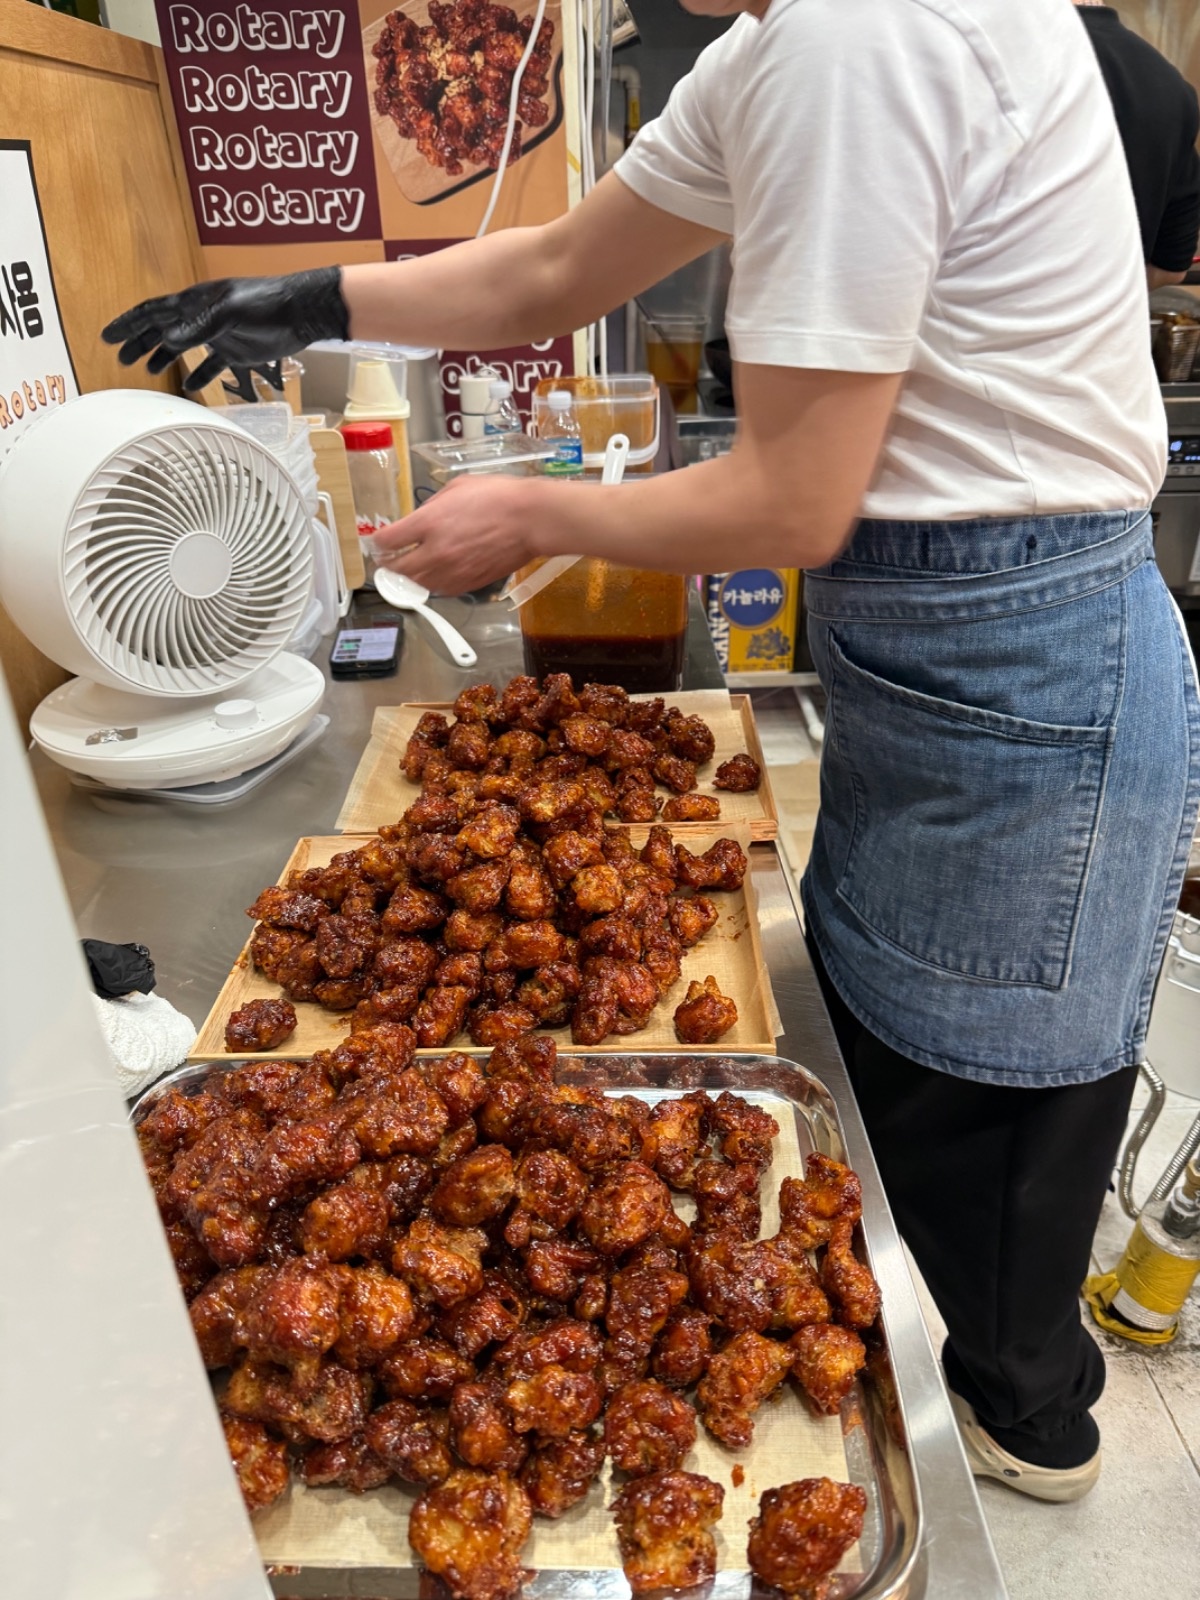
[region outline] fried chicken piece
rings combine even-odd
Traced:
[[[461,1126],[481,1107],[487,1097],[487,1084],[480,1065],[472,1058],[460,1052],[453,1052],[438,1060],[430,1063],[423,1069],[427,1079],[447,1108],[451,1129]]]
[[[390,1220],[388,1203],[380,1188],[355,1179],[353,1173],[350,1178],[325,1190],[309,1203],[300,1220],[300,1241],[305,1255],[322,1257],[330,1261],[343,1262],[355,1257],[369,1257],[378,1253],[385,1239]]]
[[[779,1132],[778,1124],[771,1115],[729,1091],[723,1091],[712,1104],[712,1124],[720,1151],[731,1163],[751,1163],[761,1171],[772,1161],[772,1142]]]
[[[603,1403],[603,1395],[599,1384],[591,1373],[572,1371],[556,1363],[548,1363],[531,1375],[515,1377],[504,1392],[504,1402],[511,1415],[514,1429],[519,1433],[536,1432],[540,1437],[563,1439],[588,1427],[599,1416]]]
[[[253,966],[273,982],[282,982],[281,969],[288,955],[309,941],[309,935],[299,930],[274,927],[261,922],[253,933],[250,944],[250,955]]]
[[[287,999],[296,1003],[316,1000],[316,988],[324,979],[314,938],[305,937],[302,941],[280,957],[277,964],[277,978]]]
[[[389,1396],[398,1399],[433,1401],[447,1399],[459,1383],[472,1380],[475,1375],[475,1365],[441,1339],[422,1335],[405,1341],[393,1349],[379,1366],[378,1374]]]
[[[746,1241],[729,1231],[704,1235],[700,1244],[689,1253],[689,1273],[695,1297],[701,1307],[734,1331],[789,1331],[809,1323],[826,1321],[829,1316],[829,1302],[806,1255],[784,1249],[774,1240]]]
[[[736,1163],[715,1159],[701,1159],[693,1169],[692,1190],[697,1206],[697,1230],[701,1233],[714,1230],[733,1232],[748,1240],[757,1240],[761,1226],[760,1169],[755,1162]]]
[[[443,714],[430,711],[422,714],[414,731],[414,736],[425,740],[437,746],[444,746],[449,736],[449,722]],[[459,715],[456,709],[455,716]]]
[[[299,1258],[258,1276],[243,1310],[238,1315],[233,1336],[235,1343],[245,1347],[254,1361],[268,1361],[288,1369],[302,1386],[314,1380],[322,1356],[333,1347],[341,1331],[340,1316],[343,1275],[339,1268]]]
[[[534,1016],[536,1025],[541,1028],[557,1028],[567,1025],[582,984],[582,974],[572,962],[564,960],[539,967],[516,990],[515,1001]]]
[[[753,1433],[753,1413],[775,1390],[788,1372],[794,1355],[789,1347],[764,1337],[755,1331],[739,1332],[723,1349],[712,1356],[706,1374],[698,1385],[697,1400],[701,1419],[710,1433],[729,1448],[741,1448],[750,1443]]]
[[[698,895],[688,898],[679,897],[671,899],[667,914],[669,926],[676,937],[685,948],[693,948],[716,925],[720,914],[717,907],[707,896]]]
[[[296,1030],[297,1018],[294,1006],[284,999],[257,999],[250,1001],[232,1013],[225,1024],[224,1039],[226,1049],[232,1053],[265,1051],[277,1048]]]
[[[792,1373],[818,1411],[830,1415],[837,1413],[842,1402],[853,1388],[856,1375],[866,1364],[866,1349],[860,1337],[852,1329],[834,1324],[813,1324],[800,1329],[788,1342],[794,1353]]]
[[[525,1261],[526,1280],[535,1293],[545,1299],[569,1303],[580,1291],[586,1279],[600,1270],[600,1257],[588,1246],[571,1239],[533,1240],[528,1248]]]
[[[665,822],[697,822],[718,820],[721,815],[720,801],[715,796],[701,794],[693,792],[674,796],[665,803],[662,812],[662,817]]]
[[[239,1108],[209,1124],[190,1147],[178,1156],[162,1191],[162,1201],[174,1219],[183,1216],[218,1267],[246,1265],[258,1255],[265,1232],[265,1209],[258,1196],[254,1167],[262,1140],[275,1138],[275,1131],[267,1135],[263,1121],[247,1108]]]
[[[221,1421],[225,1439],[247,1509],[252,1512],[262,1509],[279,1499],[285,1491],[289,1480],[289,1465],[286,1445],[280,1440],[273,1438],[262,1423],[223,1413]]]
[[[448,1443],[448,1420],[445,1413],[417,1406],[404,1399],[394,1399],[378,1407],[367,1418],[362,1434],[363,1442],[373,1458],[382,1464],[386,1472],[410,1483],[431,1484],[443,1481],[453,1469],[454,1464]]]
[[[428,1218],[418,1218],[410,1227],[407,1234],[395,1244],[392,1255],[392,1270],[407,1281],[419,1296],[445,1308],[478,1294],[483,1287],[482,1252],[487,1244],[487,1236],[479,1230],[470,1228],[447,1228]]]
[[[674,1011],[674,1028],[677,1039],[684,1044],[703,1045],[715,1043],[737,1023],[738,1015],[736,1003],[721,993],[714,977],[709,974],[702,983],[691,981],[685,998]]]
[[[442,934],[448,951],[481,953],[502,934],[504,924],[501,915],[495,911],[476,915],[461,909],[454,911],[447,920]]]
[[[695,789],[697,782],[696,767],[694,763],[672,754],[663,754],[654,759],[651,768],[654,777],[662,784],[679,796]]]
[[[503,858],[493,861],[486,861],[461,871],[445,882],[445,892],[462,910],[477,916],[497,910],[503,898],[510,874],[509,859]]]
[[[472,1300],[462,1302],[438,1316],[437,1329],[460,1354],[470,1358],[477,1358],[489,1345],[501,1343],[509,1338],[519,1329],[527,1312],[527,1303],[521,1294],[494,1271],[485,1274],[485,1289]]]
[[[370,1450],[364,1430],[338,1442],[313,1444],[305,1452],[300,1463],[300,1470],[307,1487],[338,1486],[356,1494],[366,1493],[387,1483],[392,1475],[391,1469]]]
[[[413,1024],[419,1047],[424,1048],[440,1048],[454,1039],[464,1026],[472,992],[466,987],[448,985],[429,989],[413,1015]]]
[[[340,1086],[357,1079],[393,1078],[403,1073],[413,1060],[417,1042],[412,1029],[402,1023],[380,1022],[370,1029],[360,1028],[338,1046],[322,1061],[334,1082]]]
[[[605,1324],[609,1337],[643,1357],[648,1357],[655,1340],[666,1324],[671,1314],[687,1297],[689,1285],[688,1278],[672,1266],[658,1266],[636,1263],[614,1274],[610,1282]]]
[[[579,707],[581,716],[598,720],[610,726],[619,728],[625,726],[633,704],[626,690],[619,685],[587,683],[579,690]]]
[[[369,1374],[351,1372],[335,1361],[325,1361],[320,1367],[312,1381],[300,1383],[294,1373],[289,1376],[273,1370],[263,1379],[261,1390],[263,1413],[260,1419],[279,1428],[294,1444],[311,1440],[335,1442],[348,1438],[363,1428],[369,1408],[373,1384]],[[225,1402],[228,1409],[234,1409],[235,1372],[226,1391]]]
[[[529,1033],[539,1024],[533,1012],[516,1003],[503,1003],[494,1006],[478,1005],[471,1011],[468,1021],[468,1031],[473,1043],[481,1047],[491,1047]]]
[[[580,1214],[580,1227],[592,1246],[604,1256],[615,1256],[634,1248],[660,1230],[671,1209],[670,1195],[665,1185],[650,1168],[633,1161],[625,1161],[601,1178],[585,1201]]]
[[[252,1265],[227,1270],[210,1279],[190,1303],[189,1314],[205,1368],[212,1370],[231,1365],[242,1345],[238,1330],[240,1320],[265,1269]]]
[[[667,1588],[689,1588],[712,1579],[716,1571],[716,1546],[711,1529],[721,1517],[725,1488],[700,1475],[676,1470],[642,1476],[627,1484],[612,1505],[624,1572],[634,1593]]]
[[[318,927],[316,934],[316,953],[325,974],[331,978],[350,978],[362,970],[370,968],[380,943],[380,925],[374,914],[345,915],[336,913],[325,918]]]
[[[190,1148],[211,1125],[229,1116],[229,1102],[210,1093],[188,1095],[178,1088],[171,1088],[157,1099],[139,1127],[139,1140],[152,1142],[166,1152]]]
[[[829,1298],[838,1321],[850,1327],[864,1329],[870,1327],[878,1315],[881,1301],[879,1286],[869,1268],[856,1257],[853,1247],[853,1224],[845,1217],[840,1217],[835,1222],[821,1262],[821,1284]]]
[[[496,1389],[483,1382],[466,1382],[455,1387],[449,1406],[450,1439],[460,1460],[467,1466],[515,1473],[523,1463],[528,1452],[528,1445],[511,1426],[508,1413]]]
[[[513,1191],[518,1202],[505,1228],[505,1238],[513,1248],[524,1248],[532,1239],[549,1240],[566,1228],[579,1212],[588,1191],[588,1181],[581,1169],[561,1151],[551,1149],[530,1152],[522,1156],[515,1169]]]
[[[676,869],[673,840],[668,829],[660,825],[654,825],[650,830],[638,857],[641,862],[651,867],[656,874],[669,880],[673,885],[676,877]]]
[[[520,1472],[520,1481],[529,1497],[534,1513],[554,1519],[585,1498],[604,1461],[606,1448],[601,1437],[589,1431],[569,1434],[566,1438],[545,1440],[533,1450]]]
[[[480,770],[486,766],[490,753],[491,736],[486,725],[479,722],[458,722],[451,728],[446,748],[446,755],[452,767],[456,769]]]
[[[513,678],[503,690],[491,719],[498,725],[507,726],[517,724],[523,713],[536,704],[540,698],[537,680],[531,676],[521,675]]]
[[[407,935],[438,928],[444,924],[450,911],[449,903],[440,895],[428,890],[403,884],[395,889],[381,918],[382,933],[390,936]]]
[[[853,1225],[862,1218],[861,1185],[856,1174],[847,1166],[817,1151],[807,1157],[805,1180],[786,1177],[780,1187],[779,1202],[782,1233],[796,1236],[806,1249],[827,1242],[838,1219],[843,1217]]]
[[[705,1091],[696,1091],[681,1097],[661,1100],[652,1108],[643,1135],[641,1159],[674,1189],[687,1190],[692,1186],[698,1155],[706,1147],[710,1129],[710,1101]]]
[[[695,1443],[697,1429],[696,1414],[692,1406],[658,1382],[647,1380],[625,1384],[610,1398],[604,1419],[605,1445],[615,1467],[633,1476],[670,1471],[679,1467],[688,1451]]]
[[[617,783],[614,808],[619,819],[626,824],[654,823],[660,809],[660,802],[654,791],[652,776],[648,784],[643,780],[640,769],[622,771]]]
[[[307,933],[314,933],[320,922],[329,912],[329,907],[315,895],[297,892],[278,886],[270,886],[262,891],[246,913],[257,921],[276,927],[303,931]]]
[[[453,713],[460,723],[486,723],[496,715],[498,707],[498,697],[495,689],[489,682],[467,687],[460,692],[453,704]]]
[[[505,1600],[519,1588],[523,1575],[520,1556],[532,1524],[531,1504],[523,1488],[505,1472],[490,1473],[473,1469],[458,1469],[442,1483],[423,1492],[413,1508],[409,1524],[409,1541],[426,1568],[443,1579],[455,1600]]]
[[[509,969],[529,970],[563,960],[567,951],[566,942],[561,932],[548,919],[514,922],[487,946],[484,959],[485,970],[493,972]]]
[[[661,999],[680,978],[682,949],[680,942],[668,929],[647,931],[644,938],[643,963],[654,978]]]
[[[383,1163],[380,1178],[380,1186],[389,1207],[390,1220],[394,1223],[407,1221],[417,1214],[423,1199],[435,1180],[435,1175],[429,1163],[412,1155],[400,1154]]]
[[[676,845],[676,855],[678,882],[682,886],[698,889],[736,890],[742,886],[748,866],[746,854],[736,841],[727,838],[718,840],[701,855],[695,855],[682,845]]]
[[[752,792],[759,788],[762,780],[762,770],[758,763],[746,753],[739,753],[718,766],[713,782],[715,788],[737,793]]]
[[[507,1208],[516,1188],[513,1157],[507,1148],[499,1144],[486,1144],[476,1148],[451,1164],[443,1173],[429,1200],[430,1209],[439,1221],[453,1227],[466,1228],[483,1225],[499,1217]]]
[[[829,1591],[828,1579],[853,1543],[861,1536],[867,1501],[865,1493],[859,1486],[836,1483],[827,1478],[801,1480],[768,1490],[761,1496],[758,1516],[751,1522],[747,1551],[749,1567],[759,1580],[778,1589],[790,1600],[824,1600]]]
[[[374,1028],[381,1022],[408,1023],[416,1012],[423,989],[414,984],[399,984],[375,991],[356,1004],[351,1021],[351,1034]]]
[[[365,1153],[378,1159],[385,1159],[398,1154],[430,1155],[437,1147],[448,1126],[449,1118],[445,1105],[418,1069],[410,1067],[396,1076],[381,1075],[364,1080],[343,1090],[339,1103],[349,1128]],[[450,990],[435,990],[435,994],[454,993]]]
[[[412,1333],[416,1319],[412,1297],[407,1285],[377,1266],[348,1270],[344,1276],[339,1318],[340,1332],[332,1354],[347,1367],[356,1370],[374,1367]]]
[[[626,1161],[632,1153],[634,1140],[628,1124],[602,1104],[564,1102],[544,1104],[535,1108],[531,1130],[538,1143],[561,1150],[586,1172],[594,1174],[611,1163]]]
[[[672,706],[667,712],[663,721],[663,729],[669,749],[676,755],[693,762],[698,766],[710,760],[715,752],[715,740],[710,728],[698,715],[685,716]]]
[[[463,872],[468,860],[466,851],[452,836],[436,833],[429,833],[416,836],[407,843],[405,854],[406,861],[415,875],[427,882],[442,886]]]
[[[167,1241],[182,1291],[186,1299],[191,1300],[214,1277],[215,1263],[187,1223],[175,1221],[164,1223]]]
[[[622,906],[624,895],[624,885],[618,871],[611,865],[601,864],[582,868],[571,881],[570,891],[579,910],[590,916],[601,915],[616,911]]]
[[[593,1373],[602,1360],[603,1346],[594,1328],[587,1323],[568,1317],[560,1317],[539,1326],[523,1328],[494,1353],[493,1363],[497,1370],[504,1373],[506,1382],[534,1375],[547,1366],[553,1365],[574,1373]]]
[[[524,921],[542,921],[552,916],[556,908],[554,885],[539,861],[514,852],[504,897],[504,907],[511,917]]]
[[[707,1370],[712,1355],[711,1320],[707,1314],[693,1306],[681,1305],[672,1312],[657,1340],[651,1362],[652,1374],[661,1382],[677,1388],[688,1388],[700,1381]]]
[[[640,735],[626,729],[613,729],[602,763],[607,772],[620,773],[631,769],[648,768],[655,757],[654,745]]]
[[[404,778],[411,783],[420,783],[426,776],[432,758],[439,755],[438,745],[414,732],[407,741],[400,765]]]
[[[571,1040],[575,1045],[592,1046],[602,1043],[609,1034],[615,1031],[621,1014],[620,1000],[613,972],[592,970],[581,975],[579,994],[571,1013]]]
[[[330,1184],[354,1170],[362,1156],[362,1148],[347,1125],[340,1108],[295,1122],[278,1122],[254,1148],[253,1163],[248,1174],[248,1188],[256,1201],[264,1206],[298,1197],[319,1184]]]
[[[359,973],[347,978],[325,978],[313,983],[311,998],[327,1010],[338,1011],[353,1009],[375,988],[375,979],[369,973]],[[289,988],[288,993],[291,998],[293,991]]]

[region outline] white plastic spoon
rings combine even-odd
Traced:
[[[473,667],[478,661],[477,653],[447,620],[427,604],[431,592],[410,578],[378,567],[374,576],[376,589],[386,602],[398,609],[419,613],[433,628],[441,638],[455,664],[461,667]]]

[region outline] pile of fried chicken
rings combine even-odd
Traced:
[[[532,33],[533,18],[487,0],[429,0],[429,22],[423,27],[401,9],[390,12],[371,51],[376,59],[374,103],[378,115],[391,118],[401,136],[413,140],[426,161],[454,177],[463,174],[465,162],[497,169],[503,152],[514,77]],[[548,94],[554,35],[554,22],[544,19],[521,81],[515,126],[508,157],[510,163],[521,155],[523,127],[542,128],[549,122]]]
[[[768,1112],[733,1093],[695,1091],[657,1101],[557,1083],[555,1041],[540,1035],[500,1044],[486,1061],[460,1053],[417,1059],[412,1029],[384,1022],[309,1062],[261,1061],[214,1074],[198,1094],[168,1089],[141,1120],[137,1133],[206,1367],[229,1370],[218,1391],[226,1436],[248,1506],[265,1508],[286,1490],[292,1468],[308,1483],[365,1492],[395,1479],[422,1488],[409,1522],[412,1548],[459,1600],[500,1600],[518,1590],[531,1516],[557,1517],[586,1496],[607,1455],[625,1480],[612,1508],[625,1570],[635,1591],[693,1584],[712,1577],[723,1487],[683,1467],[699,1426],[735,1451],[751,1443],[755,1411],[790,1378],[820,1413],[836,1413],[866,1361],[861,1333],[877,1319],[880,1291],[852,1246],[862,1195],[854,1172],[822,1154],[809,1155],[806,1178],[782,1180],[777,1235],[761,1240],[761,1188],[779,1126]],[[748,1550],[754,1571],[789,1594],[819,1600],[824,1580],[862,1529],[862,1490],[817,1479],[764,1494]],[[691,1198],[694,1222],[676,1212],[674,1194]]]
[[[679,978],[683,951],[698,944],[720,918],[710,894],[738,890],[748,869],[746,853],[728,837],[694,853],[657,823],[639,849],[626,829],[603,823],[612,788],[604,771],[577,755],[537,756],[547,741],[525,728],[495,737],[483,714],[515,716],[514,686],[537,684],[518,678],[499,699],[491,686],[464,691],[453,730],[434,712],[426,715],[441,726],[414,733],[406,758],[425,774],[425,790],[397,824],[386,826],[370,842],[262,891],[247,913],[259,922],[249,949],[254,966],[283,989],[284,1002],[252,1002],[228,1019],[225,1042],[233,1054],[280,1047],[295,1027],[294,1002],[314,1001],[329,1010],[353,1010],[352,1029],[370,1028],[383,1021],[410,1024],[421,1048],[444,1048],[465,1028],[473,1044],[487,1049],[533,1031],[570,1026],[573,1044],[591,1046],[644,1029],[655,1006]],[[675,1012],[676,1037],[685,1044],[714,1044],[737,1023],[737,1004],[710,979],[692,984]],[[545,726],[545,701],[563,711],[571,680],[550,680],[530,720]],[[593,716],[579,716],[609,739],[646,744],[640,735]],[[503,772],[465,765],[469,741],[478,743],[478,760]],[[613,707],[632,714],[634,703],[621,699]],[[446,768],[436,783],[430,771],[436,761]]]
[[[581,784],[590,806],[625,823],[669,822],[709,822],[721,817],[718,797],[696,793],[699,772],[715,755],[715,738],[709,725],[698,715],[686,715],[660,698],[635,701],[619,686],[588,683],[577,691],[568,674],[553,674],[540,683],[531,676],[516,676],[499,692],[489,684],[470,686],[454,701],[452,722],[436,711],[423,714],[400,762],[404,777],[427,793],[469,794],[480,799],[519,803],[524,788],[536,781],[572,780]],[[758,763],[744,751],[717,766],[713,787],[734,793],[757,791],[763,777]],[[665,807],[656,785],[671,792]]]

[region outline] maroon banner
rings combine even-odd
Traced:
[[[326,0],[322,6],[229,4],[229,0],[156,0],[161,37],[202,245],[295,244],[380,238],[381,229],[358,7],[354,0]]]

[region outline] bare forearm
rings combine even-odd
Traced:
[[[534,341],[569,332],[593,319],[589,307],[561,287],[546,228],[517,228],[401,262],[344,267],[341,287],[349,309],[353,338],[479,351]]]
[[[852,520],[845,507],[822,494],[819,485],[801,497],[785,495],[737,454],[647,481],[610,489],[533,483],[528,486],[530,535],[540,555],[569,554],[600,556],[626,565],[684,573],[727,570],[732,566],[816,566],[832,558],[848,537]]]

